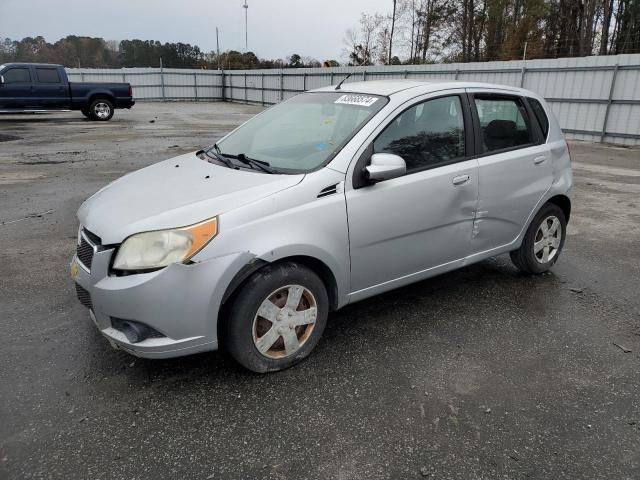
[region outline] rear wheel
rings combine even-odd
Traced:
[[[527,273],[538,274],[548,271],[556,262],[562,250],[566,237],[566,221],[565,216],[561,208],[554,204],[548,203],[543,206],[531,223],[526,233],[520,248],[510,253],[511,259],[518,269]]]
[[[328,314],[328,296],[324,283],[314,272],[302,265],[292,262],[266,267],[253,274],[242,286],[234,298],[225,320],[223,344],[234,359],[248,369],[259,373],[282,370],[291,366],[306,358],[317,344],[325,327]]]
[[[98,98],[92,102],[88,110],[89,116],[92,120],[101,121],[107,121],[111,119],[114,112],[114,108],[112,102],[106,99],[102,98]]]

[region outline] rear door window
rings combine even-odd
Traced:
[[[475,104],[481,129],[482,149],[483,153],[527,146],[535,143],[535,138],[524,104],[519,98],[495,97],[483,96],[474,96]]]
[[[11,68],[3,73],[5,83],[31,83],[31,76],[28,68]]]
[[[36,68],[36,72],[37,78],[39,83],[60,83],[60,77],[57,69],[51,68]]]

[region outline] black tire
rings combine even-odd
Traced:
[[[566,219],[564,213],[561,208],[556,205],[551,203],[546,203],[536,215],[528,228],[523,240],[522,244],[519,249],[510,252],[511,260],[519,270],[531,274],[540,274],[546,272],[555,264],[561,253],[566,239]],[[543,222],[546,222],[547,228],[553,225],[553,217],[559,221],[559,227],[560,231],[559,235],[551,235],[545,239],[544,235],[541,230],[543,227]],[[535,252],[535,247],[536,241],[542,241],[547,240],[550,242],[555,242],[556,247],[548,243],[546,254],[547,261],[544,261],[545,257],[544,247],[541,251]]]
[[[88,109],[81,109],[81,112],[85,117],[90,118],[90,114]]]
[[[307,357],[319,341],[326,325],[329,307],[327,291],[323,281],[312,271],[299,263],[289,262],[264,267],[249,277],[234,295],[223,319],[222,344],[236,361],[249,370],[259,373],[278,371],[291,367]],[[311,309],[314,301],[316,310],[315,323],[297,326],[290,319],[299,318],[286,315],[295,315],[292,310],[285,311],[291,290],[287,290],[288,286],[299,286],[304,287],[295,311]],[[272,323],[258,314],[259,307],[270,298],[273,305],[282,307]],[[267,337],[276,339],[271,348],[263,354],[258,349],[259,340]],[[294,345],[299,345],[296,351],[292,349],[290,354],[286,352],[285,336],[291,340],[292,331],[295,335]],[[264,341],[263,346],[268,345],[270,341]],[[295,295],[290,298],[295,302]],[[297,287],[291,287],[298,292]]]
[[[90,106],[88,110],[89,116],[90,119],[96,121],[106,121],[110,120],[113,116],[114,112],[114,108],[113,104],[110,100],[103,98],[97,98],[91,102]]]

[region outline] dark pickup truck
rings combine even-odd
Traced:
[[[20,63],[0,64],[0,113],[10,113],[80,110],[90,120],[107,121],[111,119],[116,108],[131,108],[135,103],[132,96],[132,89],[130,83],[81,83],[69,82],[64,67],[60,65]]]

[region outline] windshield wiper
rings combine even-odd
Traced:
[[[243,163],[251,166],[255,168],[256,167],[261,170],[265,172],[271,174],[275,174],[275,169],[271,168],[269,163],[264,161],[254,159],[246,156],[246,155],[242,153],[235,156],[239,161]]]
[[[268,162],[251,158],[242,153],[235,155],[222,153],[216,142],[213,146],[206,150],[205,153],[215,155],[215,158],[219,160],[231,168],[239,168],[228,159],[237,159],[242,163],[250,166],[255,169],[260,169],[266,173],[273,174],[277,172],[272,168]],[[210,150],[214,149],[215,153]]]
[[[230,160],[224,156],[219,152],[219,147],[214,143],[213,148],[217,151],[213,152],[211,148],[204,150],[205,155],[220,162],[226,166],[233,169],[238,169],[240,168]]]

